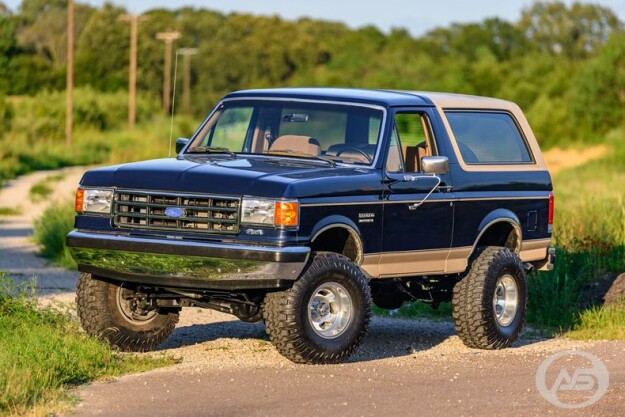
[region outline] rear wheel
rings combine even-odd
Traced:
[[[467,275],[455,285],[453,295],[453,315],[458,335],[466,345],[473,348],[490,349],[498,349],[508,347],[517,340],[524,325],[527,299],[527,287],[525,270],[518,256],[507,248],[497,247],[487,247],[479,250],[479,254],[473,262]]]
[[[79,318],[83,327],[87,333],[98,338],[123,351],[131,351],[140,352],[152,350],[166,340],[173,331],[179,319],[179,309],[173,308],[161,308],[151,306],[146,295],[139,292],[133,287],[120,283],[113,283],[95,279],[89,274],[81,274],[78,284],[76,300]]]
[[[337,363],[346,360],[358,347],[366,335],[371,313],[371,297],[367,279],[359,268],[349,258],[333,253],[316,253],[313,257],[304,273],[289,290],[267,294],[264,305],[264,316],[267,332],[271,340],[282,355],[297,363],[321,364],[326,363]]]

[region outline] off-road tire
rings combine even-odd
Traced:
[[[112,346],[122,351],[141,352],[152,350],[165,341],[173,331],[179,319],[179,309],[169,308],[159,308],[153,318],[146,322],[138,321],[132,322],[124,316],[117,304],[117,292],[120,287],[114,283],[93,278],[90,274],[82,273],[78,282],[76,299],[78,316],[85,331],[89,334],[108,343]]]
[[[453,317],[457,333],[466,346],[473,348],[486,349],[500,349],[508,347],[518,339],[524,325],[527,300],[527,286],[526,273],[522,263],[515,253],[506,248],[500,247],[487,247],[478,249],[468,272],[454,287],[453,296]],[[493,299],[499,279],[507,275],[513,278],[516,285],[518,294],[516,312],[510,323],[504,326],[497,321]]]
[[[267,333],[279,352],[293,362],[307,364],[326,364],[343,362],[356,351],[366,335],[371,315],[371,297],[368,282],[363,272],[350,259],[335,253],[319,252],[313,254],[302,276],[286,291],[268,293],[265,298],[263,313]],[[344,331],[334,338],[324,338],[316,332],[310,319],[309,304],[319,289],[326,285],[337,285],[343,288],[351,298],[351,321],[346,326]]]

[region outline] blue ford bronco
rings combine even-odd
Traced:
[[[264,321],[269,337],[280,353],[297,363],[336,363],[347,359],[363,341],[370,320],[372,303],[383,309],[396,309],[406,301],[420,300],[436,306],[442,302],[453,302],[453,317],[459,337],[470,347],[488,349],[506,348],[517,339],[525,321],[528,271],[551,268],[556,256],[550,245],[554,207],[551,178],[531,129],[519,106],[507,101],[463,95],[402,91],[314,88],[238,91],[225,96],[189,139],[177,139],[177,157],[99,168],[86,172],[77,191],[75,228],[66,239],[81,272],[77,293],[78,315],[86,331],[125,351],[147,351],[161,344],[173,331],[183,306],[209,308],[234,315],[246,322]]]

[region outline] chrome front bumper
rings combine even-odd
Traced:
[[[163,286],[215,289],[224,288],[238,289],[269,288],[281,287],[298,278],[305,266],[310,254],[310,248],[301,246],[293,247],[263,247],[244,245],[136,237],[99,233],[72,231],[67,237],[67,245],[78,265],[80,271],[111,279]]]

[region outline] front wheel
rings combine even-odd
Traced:
[[[371,297],[368,282],[362,271],[349,258],[333,253],[315,253],[304,273],[288,291],[268,293],[265,300],[263,313],[267,332],[271,340],[281,354],[296,363],[320,364],[337,363],[346,360],[360,345],[366,334],[371,314]]]
[[[146,296],[138,292],[132,287],[95,279],[89,274],[82,273],[78,282],[76,299],[78,315],[84,330],[89,334],[98,338],[123,351],[143,352],[153,349],[165,341],[173,331],[179,319],[179,309],[169,308],[151,307]]]
[[[527,298],[527,291],[526,272],[518,256],[508,249],[500,247],[487,247],[481,250],[473,262],[467,275],[455,285],[453,295],[453,316],[458,335],[468,347],[484,349],[501,349],[509,346],[518,339],[525,321]]]

